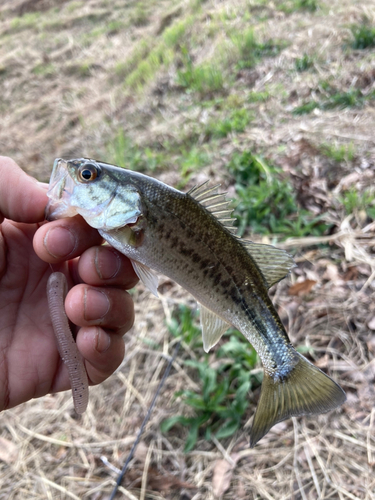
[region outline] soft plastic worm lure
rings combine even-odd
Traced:
[[[88,381],[87,375],[83,361],[73,337],[65,311],[64,304],[65,299],[68,289],[68,287],[65,275],[59,272],[53,272],[50,277],[47,284],[47,294],[50,313],[53,327],[57,342],[59,353],[67,368],[72,390],[73,401],[75,409],[78,414],[82,414],[86,410],[89,396]]]

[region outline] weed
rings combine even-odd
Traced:
[[[249,29],[244,32],[232,35],[232,41],[237,49],[238,53],[237,67],[240,69],[248,68],[253,68],[261,57],[270,57],[275,56],[285,47],[285,43],[276,42],[272,40],[269,40],[263,43],[258,42],[255,37],[254,33],[252,29]]]
[[[142,60],[146,59],[152,48],[151,41],[144,39],[138,44],[137,44],[129,58],[124,61],[117,63],[115,67],[115,72],[120,78],[124,78],[128,76],[132,72],[135,70]]]
[[[247,100],[249,103],[266,102],[270,97],[270,93],[267,91],[250,91],[247,96]]]
[[[41,19],[41,16],[39,12],[33,12],[27,13],[19,17],[14,17],[10,22],[10,28],[15,31],[17,31],[30,28],[34,28],[38,26]]]
[[[135,145],[133,143],[129,137],[125,135],[122,129],[120,129],[117,134],[108,147],[108,162],[121,167],[132,170],[145,172],[146,171],[153,172],[156,168],[161,166],[162,160],[157,153],[149,148],[141,149]]]
[[[34,74],[43,77],[50,77],[56,74],[57,70],[57,68],[51,63],[42,63],[35,66],[32,71]]]
[[[301,58],[297,58],[295,61],[295,65],[296,71],[301,72],[306,71],[311,68],[314,64],[313,59],[312,57],[305,53]]]
[[[201,330],[198,322],[199,314],[198,310],[193,310],[185,305],[181,304],[173,311],[171,319],[168,325],[168,329],[173,336],[177,338],[182,338],[185,343],[192,349],[200,349],[203,345]]]
[[[249,113],[246,109],[236,109],[231,112],[227,117],[222,120],[213,120],[207,125],[206,130],[206,134],[215,138],[221,138],[225,137],[229,134],[234,132],[239,133],[243,132],[248,124],[252,121],[253,115]]]
[[[351,143],[342,145],[326,143],[321,145],[320,150],[326,157],[330,158],[336,162],[350,162],[354,160],[355,156],[355,150],[354,145],[351,141]]]
[[[278,8],[282,11],[288,14],[292,13],[299,10],[302,10],[310,12],[315,12],[318,8],[318,2],[315,0],[288,0],[280,4]]]
[[[366,23],[358,25],[352,25],[351,28],[353,39],[350,45],[354,49],[365,49],[375,47],[375,27],[371,27]]]
[[[177,47],[178,45],[182,45],[183,40],[185,34],[187,30],[193,23],[195,19],[195,16],[190,16],[185,19],[180,21],[175,22],[173,25],[165,29],[163,33],[163,39],[165,43],[169,47]]]
[[[135,90],[141,90],[145,84],[152,80],[155,74],[160,68],[169,66],[175,57],[175,48],[182,43],[184,34],[195,18],[191,16],[184,20],[177,22],[170,27],[164,30],[162,38],[160,42],[152,48],[153,42],[148,40],[144,40],[137,46],[132,55],[127,61],[117,64],[115,71],[120,77],[125,78],[125,87]]]
[[[302,236],[323,234],[327,229],[327,225],[321,222],[321,218],[312,218],[310,213],[301,209],[298,205],[292,185],[282,179],[280,170],[273,166],[267,164],[265,160],[249,151],[241,153],[235,153],[228,165],[228,169],[234,176],[238,204],[234,213],[238,217],[239,232],[241,236],[249,225],[254,233],[264,234],[271,233],[287,236]]]
[[[296,115],[300,115],[307,114],[311,112],[315,109],[320,107],[318,102],[314,100],[312,100],[294,108],[293,110],[293,114]]]
[[[190,390],[181,391],[175,394],[176,397],[181,397],[185,404],[191,407],[194,411],[194,415],[189,417],[179,415],[166,419],[161,425],[162,432],[167,432],[174,426],[178,424],[190,428],[185,445],[185,452],[190,451],[195,445],[201,432],[208,441],[213,434],[219,440],[233,435],[239,428],[244,414],[249,404],[248,392],[251,388],[259,386],[260,380],[250,374],[256,363],[257,356],[254,350],[241,334],[232,330],[225,335],[230,337],[228,341],[216,351],[216,357],[222,362],[215,368],[211,367],[206,354],[203,360],[185,360],[185,365],[195,371],[201,384],[200,390],[195,392]],[[180,309],[181,326],[179,332],[184,331],[191,341],[197,336],[197,327],[192,325],[191,318],[185,309]]]
[[[180,166],[179,170],[181,174],[182,180],[178,187],[181,188],[184,186],[193,172],[203,167],[209,163],[210,159],[209,155],[199,147],[194,146],[190,149],[184,150],[181,155],[178,159],[177,162]]]
[[[133,25],[138,27],[143,26],[148,24],[148,14],[145,8],[145,6],[143,2],[137,2],[135,5],[135,9],[132,14],[130,18],[130,21]]]
[[[322,82],[320,86],[322,90],[326,93],[326,97],[321,101],[312,100],[304,103],[301,105],[294,108],[293,114],[298,115],[309,113],[315,109],[328,110],[336,108],[343,109],[349,107],[361,107],[365,102],[374,98],[374,92],[367,95],[363,94],[360,89],[356,89],[352,88],[347,91],[341,92],[338,91],[327,82]]]
[[[349,215],[361,211],[365,211],[368,216],[372,219],[375,219],[375,198],[373,190],[369,189],[365,189],[363,192],[359,192],[356,188],[352,187],[352,188],[348,190],[343,192],[339,199],[343,206],[346,214]]]
[[[134,70],[129,74],[125,80],[125,86],[134,90],[139,90],[154,77],[155,73],[164,65],[165,66],[169,65],[173,59],[174,55],[172,50],[167,48],[164,43],[160,43],[153,49],[150,52],[147,59],[140,61]]]
[[[310,12],[315,12],[318,8],[318,2],[315,0],[294,0],[294,2],[296,9],[305,10],[309,11]]]
[[[224,82],[222,72],[214,65],[210,63],[206,63],[194,66],[189,54],[186,48],[182,49],[184,68],[177,72],[177,81],[180,86],[185,88],[188,90],[197,92],[204,96],[205,95],[209,95],[215,92],[223,90]]]
[[[351,89],[346,92],[335,92],[331,94],[329,98],[320,105],[321,109],[329,109],[338,108],[343,109],[347,107],[353,107],[362,105],[365,99],[360,89]]]

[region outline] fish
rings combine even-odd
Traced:
[[[345,392],[336,382],[309,361],[294,348],[268,294],[268,289],[287,276],[295,265],[293,258],[285,251],[270,245],[257,243],[236,237],[235,219],[225,194],[219,192],[219,185],[211,186],[207,182],[184,193],[152,177],[88,158],[65,160],[60,158],[55,160],[48,191],[49,200],[46,209],[47,221],[80,214],[111,245],[130,259],[138,277],[151,292],[157,296],[158,274],[164,274],[190,292],[199,304],[204,349],[207,353],[220,339],[229,327],[237,328],[256,350],[264,369],[262,386],[250,433],[250,447],[254,446],[275,424],[293,416],[321,414],[337,408],[346,400]]]

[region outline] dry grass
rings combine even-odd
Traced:
[[[232,141],[230,137],[211,145],[212,163],[192,176],[190,183],[207,177],[228,179],[223,166],[235,147],[264,151],[286,171],[312,211],[327,210],[338,231],[330,235],[284,242],[286,247],[295,249],[299,266],[292,275],[292,284],[315,281],[314,287],[304,294],[290,295],[290,282],[285,280],[272,293],[294,344],[309,347],[309,358],[339,381],[347,392],[348,400],[338,411],[314,418],[293,419],[276,425],[254,450],[248,449],[248,432],[258,393],[251,394],[252,402],[242,431],[223,442],[200,440],[192,453],[183,454],[185,430],[162,435],[158,426],[165,417],[189,411],[173,396],[177,390],[198,387],[182,361],[200,355],[183,344],[117,498],[147,500],[270,499],[274,500],[375,499],[375,379],[374,224],[365,224],[357,212],[348,219],[340,210],[332,211],[333,200],[343,189],[342,179],[352,173],[355,185],[372,185],[375,172],[374,106],[369,102],[361,108],[312,112],[298,117],[291,110],[314,96],[321,81],[333,81],[340,91],[355,85],[366,93],[374,89],[373,53],[345,50],[350,25],[365,16],[374,22],[374,1],[360,4],[354,0],[320,2],[318,12],[296,11],[289,15],[279,8],[283,2],[206,1],[197,11],[197,2],[133,2],[94,0],[83,2],[45,0],[33,1],[3,2],[0,21],[1,153],[13,156],[26,171],[47,181],[54,157],[92,156],[108,160],[109,144],[120,128],[140,146],[179,140],[216,111],[202,108],[176,85],[176,64],[159,68],[140,94],[124,88],[124,65],[142,39],[154,44],[165,27],[190,15],[197,15],[188,35],[197,41],[193,52],[198,62],[233,49],[223,43],[222,18],[233,29],[242,29],[248,21],[254,24],[255,33],[265,41],[269,34],[289,44],[277,57],[261,59],[255,68],[240,70],[233,85],[224,92],[256,113],[256,120]],[[192,300],[180,289],[166,279],[161,287],[161,302],[138,286],[135,292],[136,324],[126,338],[127,354],[119,371],[99,387],[91,388],[89,410],[81,417],[75,415],[69,393],[51,395],[3,413],[0,419],[0,499],[108,499],[118,472],[125,461],[175,343],[165,324],[177,304]],[[319,152],[322,143],[352,144],[356,155],[352,162],[334,163]],[[297,74],[294,60],[305,53],[313,56],[313,69]],[[269,93],[267,101],[248,104],[248,91]],[[169,167],[159,175],[176,185],[180,174]]]

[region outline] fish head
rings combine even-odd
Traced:
[[[56,159],[53,168],[47,194],[49,201],[46,207],[46,219],[50,221],[79,214],[84,218],[89,225],[97,229],[108,230],[121,228],[129,224],[135,224],[142,215],[142,208],[141,197],[136,187],[131,181],[131,171],[114,167],[91,159],[82,158],[69,160]],[[118,176],[121,171],[121,180]]]

